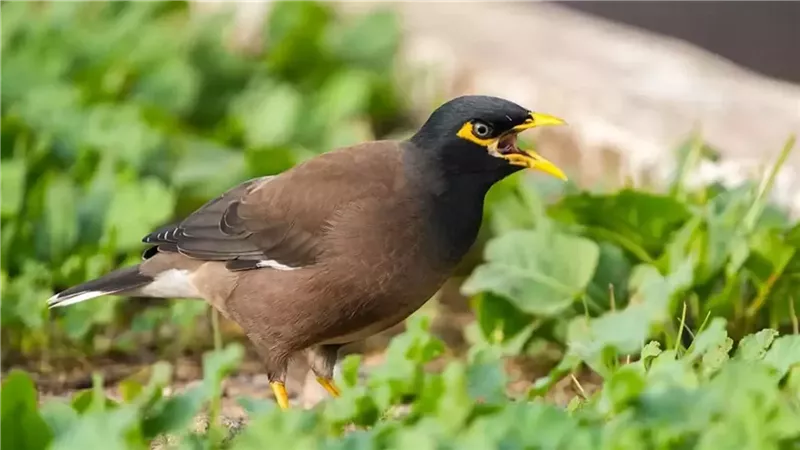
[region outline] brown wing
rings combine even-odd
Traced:
[[[146,236],[142,241],[155,245],[145,252],[144,257],[148,258],[158,252],[179,252],[194,259],[226,261],[229,270],[247,270],[261,267],[286,268],[304,267],[316,263],[323,249],[321,242],[327,230],[327,223],[341,207],[369,196],[383,196],[392,188],[399,163],[399,151],[396,143],[386,141],[365,144],[320,155],[279,175],[248,180],[207,203],[178,224],[161,228]]]

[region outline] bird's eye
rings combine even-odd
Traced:
[[[482,122],[477,121],[473,123],[473,133],[476,137],[484,139],[489,137],[492,132],[492,128],[488,125]]]

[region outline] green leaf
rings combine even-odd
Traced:
[[[50,429],[37,410],[37,393],[32,380],[29,375],[22,371],[14,369],[3,381],[0,399],[0,438],[3,449],[35,450],[47,448],[53,436]]]
[[[707,327],[696,336],[686,354],[685,359],[689,361],[695,361],[699,359],[708,352],[713,350],[713,349],[726,346],[726,341],[728,338],[726,328],[726,319],[719,317],[713,319]]]
[[[331,37],[331,44],[333,52],[339,57],[347,61],[352,61],[380,71],[390,65],[400,42],[400,28],[397,15],[388,10],[377,10],[362,16],[352,25],[345,27],[340,33]]]
[[[660,348],[660,343],[657,341],[651,341],[644,346],[640,354],[640,360],[645,362],[660,355],[663,352]]]
[[[154,130],[142,119],[140,109],[136,104],[125,104],[121,106],[109,104],[100,104],[91,108],[87,116],[83,137],[87,145],[97,149],[99,153],[112,156],[119,161],[123,161],[138,170],[143,168],[149,157],[155,153],[162,143],[162,136]]]
[[[507,377],[500,357],[494,352],[488,349],[485,349],[472,353],[470,363],[467,367],[467,390],[472,399],[479,399],[488,403],[498,403],[507,399],[506,393]]]
[[[246,144],[251,147],[269,147],[282,145],[288,143],[295,131],[295,126],[299,124],[302,111],[302,99],[300,95],[291,85],[279,83],[263,83],[247,90],[241,95],[236,105],[236,116],[242,125]]]
[[[152,70],[145,73],[135,87],[133,95],[137,100],[156,105],[166,111],[176,114],[185,114],[191,110],[199,94],[201,80],[200,75],[188,62],[177,58],[170,58]]]
[[[625,408],[645,390],[645,379],[643,373],[630,365],[627,365],[622,367],[611,376],[606,382],[603,388],[598,408],[607,414],[623,410]]]
[[[175,194],[161,182],[154,178],[146,178],[137,183],[132,182],[118,185],[108,212],[105,225],[105,232],[116,237],[115,241],[118,248],[126,250],[138,249],[142,238],[154,228],[163,224],[171,217],[176,201]]]
[[[547,376],[538,378],[533,384],[527,395],[528,399],[532,399],[543,396],[551,390],[563,377],[577,369],[581,362],[581,358],[575,353],[568,352],[562,359],[557,366],[550,371]]]
[[[261,399],[257,399],[246,397],[237,397],[237,402],[248,414],[251,417],[260,415],[270,413],[277,408],[276,402]]]
[[[44,233],[41,237],[42,244],[47,255],[52,259],[59,260],[66,256],[78,239],[78,223],[76,211],[76,195],[74,183],[65,175],[57,175],[49,179],[46,185],[44,211]]]
[[[345,356],[341,363],[341,376],[344,385],[351,388],[357,385],[359,378],[359,369],[361,362],[361,355],[353,354]]]
[[[611,309],[611,296],[613,292],[615,307],[622,306],[628,297],[628,281],[632,268],[631,264],[621,249],[614,245],[602,241],[599,245],[600,252],[596,270],[591,282],[587,288],[587,292],[592,299],[599,302],[604,306]]]
[[[404,396],[415,392],[419,389],[423,376],[422,366],[441,354],[444,349],[443,343],[429,333],[430,318],[423,316],[415,316],[406,321],[407,327],[405,332],[391,340],[385,354],[385,363],[371,372],[367,384],[370,391],[371,400],[377,405],[380,410],[384,410],[399,400]]]
[[[187,148],[172,174],[172,181],[176,187],[188,189],[192,195],[203,198],[211,198],[229,189],[245,179],[247,171],[244,153],[216,145],[207,141],[191,141],[186,143]]]
[[[26,165],[25,160],[18,158],[12,159],[4,159],[0,168],[0,213],[4,218],[16,215],[19,211],[22,205],[25,194]]]
[[[779,334],[776,330],[770,329],[765,329],[753,334],[747,335],[739,342],[735,357],[745,361],[758,361],[763,359],[774,340]]]
[[[207,393],[212,393],[219,392],[221,385],[223,379],[239,365],[244,355],[244,350],[240,344],[230,344],[222,350],[206,353],[203,358],[203,384]]]
[[[55,440],[51,448],[55,450],[69,450],[77,448],[101,448],[111,450],[126,450],[132,448],[142,448],[143,443],[140,439],[136,439],[136,429],[138,425],[138,410],[133,406],[125,406],[125,407],[108,411],[93,411],[82,416],[75,426]]]
[[[765,363],[777,369],[781,377],[787,374],[792,367],[800,363],[800,335],[786,335],[775,339],[770,348],[766,353],[763,359]]]
[[[483,293],[473,298],[472,307],[476,314],[477,322],[483,335],[488,342],[499,344],[509,341],[522,332],[534,321],[534,317],[521,311],[503,297],[489,293]]]
[[[164,433],[181,431],[191,424],[195,417],[200,411],[204,403],[208,398],[208,392],[202,387],[195,387],[181,394],[176,395],[164,400],[151,410],[148,415],[142,422],[142,434],[147,439],[151,439]]]
[[[643,262],[653,262],[656,255],[660,254],[669,236],[689,218],[687,207],[671,197],[628,189],[624,189],[614,194],[598,195],[583,193],[566,197],[550,209],[551,215],[556,218],[584,226],[586,234],[600,240],[608,241],[624,249]]]
[[[701,362],[701,367],[702,375],[707,377],[717,372],[729,359],[729,353],[733,345],[733,340],[727,336],[723,342],[716,345],[707,351],[703,356]]]
[[[522,311],[532,314],[553,316],[564,310],[583,294],[596,268],[599,257],[599,248],[593,241],[556,232],[528,231],[515,231],[496,238],[489,242],[486,249],[487,263],[477,268],[461,288],[468,296],[483,291],[503,296]]]
[[[366,108],[368,104],[370,91],[370,75],[364,72],[355,70],[345,70],[335,74],[324,83],[319,92],[317,97],[315,114],[336,128],[343,121],[353,119],[366,112]],[[334,131],[329,126],[328,132]]]
[[[663,278],[653,266],[644,265],[637,267],[632,275],[630,285],[635,294],[625,309],[607,313],[597,318],[590,319],[582,318],[573,319],[568,328],[568,339],[569,351],[575,353],[596,371],[605,376],[613,372],[608,362],[611,354],[633,354],[643,346],[653,327],[670,320],[671,303],[675,296],[691,285],[693,261],[685,261],[684,265],[676,272]]]
[[[61,436],[68,433],[73,428],[74,428],[79,420],[79,416],[76,410],[72,408],[68,402],[64,401],[48,401],[42,405],[40,412],[42,417],[52,431],[55,438],[57,439]]]

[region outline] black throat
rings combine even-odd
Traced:
[[[494,183],[515,172],[516,168],[497,158],[491,156],[482,148],[466,148],[460,145],[456,148],[434,151],[422,147],[413,141],[404,143],[403,164],[406,178],[418,204],[424,227],[425,238],[428,242],[427,251],[431,260],[446,269],[454,268],[475,242],[482,220],[485,195]],[[472,152],[473,158],[464,158],[464,153],[455,158],[446,156],[454,152]]]

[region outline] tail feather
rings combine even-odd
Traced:
[[[122,268],[111,272],[99,278],[67,289],[55,295],[49,299],[47,303],[50,308],[67,306],[97,297],[124,292],[143,287],[153,281],[152,277],[140,273],[138,264],[137,266]]]

